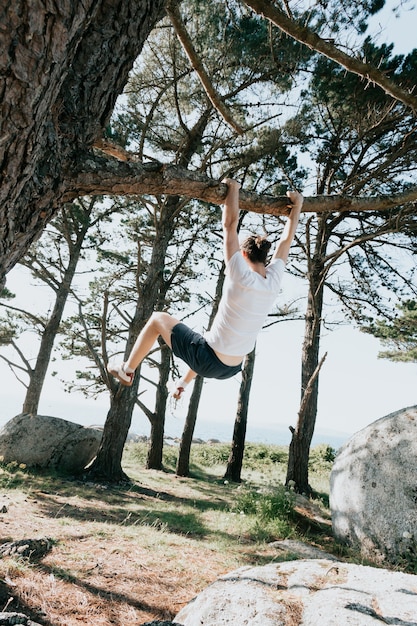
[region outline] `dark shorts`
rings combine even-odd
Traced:
[[[181,359],[194,371],[203,377],[219,379],[226,379],[231,377],[241,371],[241,364],[234,366],[230,366],[226,365],[219,360],[214,351],[208,344],[204,337],[190,329],[189,327],[182,323],[178,323],[173,327],[171,336],[172,350],[175,355]]]

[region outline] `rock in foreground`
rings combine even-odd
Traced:
[[[174,622],[184,626],[234,626],[238,625],[263,626],[345,626],[373,626],[377,623],[417,626],[417,576],[375,568],[325,560],[301,560],[282,563],[273,563],[259,567],[244,567],[223,576],[201,593],[176,615]]]

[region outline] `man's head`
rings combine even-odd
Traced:
[[[253,263],[259,263],[266,264],[267,257],[271,244],[265,237],[251,235],[244,240],[241,245],[241,249],[244,256],[246,256],[249,261]]]

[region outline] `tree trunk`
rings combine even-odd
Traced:
[[[105,432],[108,436],[104,436],[100,446],[99,454],[89,469],[93,475],[98,474],[108,480],[119,480],[119,476],[124,473],[121,467],[122,454],[137,398],[140,376],[137,370],[132,387],[128,388],[129,393],[125,392],[117,384],[112,392],[111,407],[105,422]],[[125,360],[129,353],[139,333],[157,305],[164,288],[164,281],[163,272],[165,265],[166,250],[170,241],[174,227],[173,218],[176,207],[175,198],[168,198],[167,207],[162,212],[157,231],[148,273],[138,295],[134,319],[130,325],[128,339],[125,351]],[[111,430],[115,423],[113,419],[113,407],[115,403],[126,430],[125,437],[116,437],[116,441],[112,441]],[[160,419],[159,426],[157,423],[151,424],[151,438],[156,441],[163,439],[163,424]],[[164,391],[160,388],[158,397],[159,407],[164,397]],[[110,463],[109,458],[115,454],[115,461]],[[161,415],[160,407],[157,415]],[[158,429],[162,428],[162,435]]]
[[[176,468],[176,476],[186,477],[189,476],[190,456],[192,442],[197,416],[199,403],[204,382],[204,378],[198,375],[195,380],[189,404],[186,418],[180,444]]]
[[[292,430],[292,437],[289,449],[289,454],[286,484],[293,480],[295,491],[310,495],[312,490],[309,484],[308,471],[309,457],[311,442],[314,432],[317,413],[318,391],[318,377],[316,377],[304,409],[300,414],[296,428]],[[306,317],[306,330],[302,356],[302,399],[307,386],[319,363],[320,321],[322,305],[322,288],[318,288],[321,293],[315,293],[315,305],[314,310],[310,291]]]
[[[159,377],[156,394],[155,411],[150,417],[151,425],[150,441],[147,458],[146,468],[159,470],[163,469],[163,456],[164,434],[166,406],[168,394],[167,385],[169,377],[171,361],[171,356],[169,348],[164,344],[161,350],[161,359],[159,367]]]
[[[237,414],[234,427],[233,437],[231,450],[224,478],[236,482],[241,482],[241,475],[245,445],[249,399],[253,375],[255,360],[255,347],[252,352],[246,356],[242,373],[242,379],[240,387]]]
[[[146,469],[163,470],[163,465],[162,461],[163,455],[163,443],[165,420],[165,415],[159,417],[159,419],[156,418],[151,420],[150,443],[147,456]]]
[[[83,212],[84,219],[79,222],[79,229],[74,243],[69,245],[69,261],[60,284],[56,292],[56,297],[53,310],[43,332],[35,366],[29,373],[30,379],[22,409],[22,413],[37,414],[41,395],[52,352],[63,314],[81,253],[86,235],[90,226],[90,217],[92,205],[88,209]],[[71,233],[66,233],[67,240],[71,240]]]
[[[317,413],[318,397],[318,384],[319,380],[315,373],[319,363],[319,355],[324,283],[322,279],[324,268],[324,250],[319,250],[312,261],[309,277],[309,285],[308,300],[305,321],[305,333],[302,352],[302,376],[301,403],[304,399],[303,408],[299,414],[299,418],[295,429],[291,429],[292,437],[289,449],[289,456],[286,480],[287,486],[291,480],[297,492],[310,495],[312,490],[309,484],[308,469],[310,446],[314,431]],[[317,238],[318,242],[326,241],[325,234],[322,238],[318,233]],[[308,396],[303,397],[310,384]]]
[[[75,160],[90,149],[94,141],[102,136],[118,96],[122,91],[131,69],[156,21],[163,15],[164,0],[86,0],[80,3],[60,0],[50,3],[23,1],[18,5],[10,0],[5,0],[0,10],[1,32],[0,74],[1,78],[1,105],[0,178],[0,285],[4,280],[4,276],[27,251],[62,202],[64,182]]]
[[[73,268],[72,276],[70,278],[70,271],[66,272],[69,282],[62,283],[58,290],[52,314],[47,323],[43,332],[35,366],[29,373],[30,378],[21,412],[36,415],[37,413],[41,395],[46,375],[50,362],[52,352],[70,289],[71,282],[76,268],[76,263]]]
[[[140,288],[136,305],[135,315],[129,329],[129,335],[125,352],[125,357],[129,354],[139,333],[154,310],[160,310],[164,305],[169,282],[165,282],[164,275],[166,253],[176,226],[176,218],[181,200],[179,196],[170,196],[166,199],[157,222],[156,234],[146,278]],[[162,349],[160,369],[160,377],[157,392],[155,412],[144,411],[151,421],[151,439],[147,462],[147,468],[162,469],[163,442],[167,393],[167,383],[169,375],[170,357],[168,350]],[[204,130],[210,113],[206,111],[196,123],[188,137],[179,160],[181,165],[187,165],[195,152],[199,148]],[[130,426],[134,405],[130,401],[130,396],[121,395],[121,402],[125,397],[127,401],[125,413],[126,419]],[[119,440],[121,449],[117,451],[117,456],[121,459],[125,441]],[[135,388],[137,396],[138,375],[137,380],[131,389]]]
[[[88,469],[88,474],[93,478],[110,482],[117,482],[129,480],[128,476],[124,472],[121,465],[123,450],[131,423],[131,418],[134,406],[136,401],[139,377],[135,377],[132,387],[126,387],[118,386],[118,391],[111,397],[111,405],[105,421],[102,438],[97,455],[93,462]]]

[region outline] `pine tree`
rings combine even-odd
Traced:
[[[391,360],[397,362],[417,362],[417,300],[406,300],[397,305],[397,313],[390,319],[377,319],[361,327],[363,331],[371,334],[381,340],[382,345],[387,349],[380,352],[379,357]]]
[[[415,213],[413,205],[406,204],[390,211],[365,214],[321,213],[307,221],[306,238],[302,245],[307,257],[306,276],[309,284],[302,358],[302,381],[300,411],[292,439],[286,480],[295,482],[297,489],[305,493],[312,492],[308,482],[308,459],[318,408],[320,335],[325,321],[326,294],[330,293],[340,303],[348,318],[358,322],[373,311],[380,315],[389,315],[390,305],[387,293],[414,293],[411,267],[399,268],[398,250],[415,251]],[[417,133],[409,131],[411,119],[409,111],[400,104],[394,104],[374,86],[364,91],[358,78],[343,72],[333,63],[319,58],[310,88],[304,95],[304,103],[299,117],[289,121],[286,128],[298,136],[317,165],[317,194],[393,193],[408,186],[407,176],[413,172],[417,147]],[[366,54],[396,80],[407,84],[412,78],[410,70],[417,58],[414,51],[409,57],[390,57],[391,47],[376,48],[369,40],[365,44]]]
[[[85,198],[73,203],[65,205],[54,219],[39,241],[31,246],[28,253],[21,261],[21,265],[29,269],[37,284],[49,286],[54,295],[50,311],[28,311],[6,303],[2,304],[7,316],[7,324],[3,322],[3,328],[9,327],[8,339],[2,342],[13,347],[15,359],[0,355],[24,385],[26,392],[21,413],[37,414],[43,387],[68,299],[73,290],[73,283],[80,261],[89,248],[100,247],[102,240],[99,227],[110,218],[112,209],[103,205],[100,198]],[[40,339],[34,355],[26,355],[17,336],[34,331]],[[88,271],[84,265],[84,273]]]

